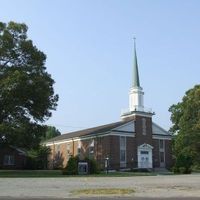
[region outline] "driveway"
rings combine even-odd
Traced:
[[[72,196],[71,192],[78,189],[103,188],[129,188],[135,190],[134,197],[157,198],[167,198],[186,197],[189,199],[192,197],[198,197],[200,200],[200,174],[194,175],[162,176],[149,176],[127,177],[84,177],[70,178],[66,177],[62,178],[0,178],[0,199],[7,198],[22,198],[29,199],[26,197],[37,198],[68,198],[75,197],[77,196]]]

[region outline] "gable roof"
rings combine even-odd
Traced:
[[[117,122],[104,125],[95,127],[82,130],[77,131],[64,134],[61,135],[50,139],[44,142],[45,143],[50,143],[56,141],[64,140],[77,137],[85,136],[89,136],[94,135],[100,133],[106,132],[111,130],[117,127],[125,124],[131,121],[119,121],[121,122]]]
[[[151,134],[156,135],[171,135],[171,133],[167,131],[158,125],[156,123],[152,122],[152,131],[153,133]]]
[[[18,155],[22,155],[26,156],[27,154],[26,150],[21,148],[19,148],[15,146],[6,144],[2,144],[1,146],[0,144],[0,149],[5,149],[6,148],[7,149],[8,148],[18,152],[20,154]]]

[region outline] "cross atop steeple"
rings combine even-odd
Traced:
[[[133,69],[133,74],[132,83],[132,87],[137,88],[135,87],[140,87],[139,75],[138,68],[137,58],[136,49],[136,39],[134,36],[133,40],[134,38],[134,54]]]

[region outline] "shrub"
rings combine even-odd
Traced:
[[[88,158],[85,158],[85,161],[88,162],[89,170],[89,174],[99,174],[100,172],[100,170],[96,161],[96,160]]]
[[[66,168],[62,171],[63,175],[77,175],[78,173],[78,164],[79,158],[76,156],[77,157],[71,156],[68,161]]]
[[[173,168],[174,173],[188,174],[191,173],[191,168],[193,163],[192,161],[192,157],[189,155],[182,153],[181,153],[177,156],[175,166]]]

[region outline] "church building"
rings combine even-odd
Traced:
[[[64,134],[46,141],[45,145],[51,148],[51,154],[49,158],[49,168],[65,167],[69,158],[72,156],[79,156],[80,159],[87,157],[95,159],[101,169],[105,169],[105,161],[108,160],[109,169],[115,170],[136,168],[141,169],[168,168],[172,167],[172,138],[171,134],[153,122],[152,118],[154,114],[152,111],[145,108],[143,99],[144,95],[143,89],[140,84],[137,59],[135,43],[134,45],[134,56],[133,71],[132,84],[129,95],[129,109],[121,114],[121,120],[117,122],[104,125],[87,129]]]

